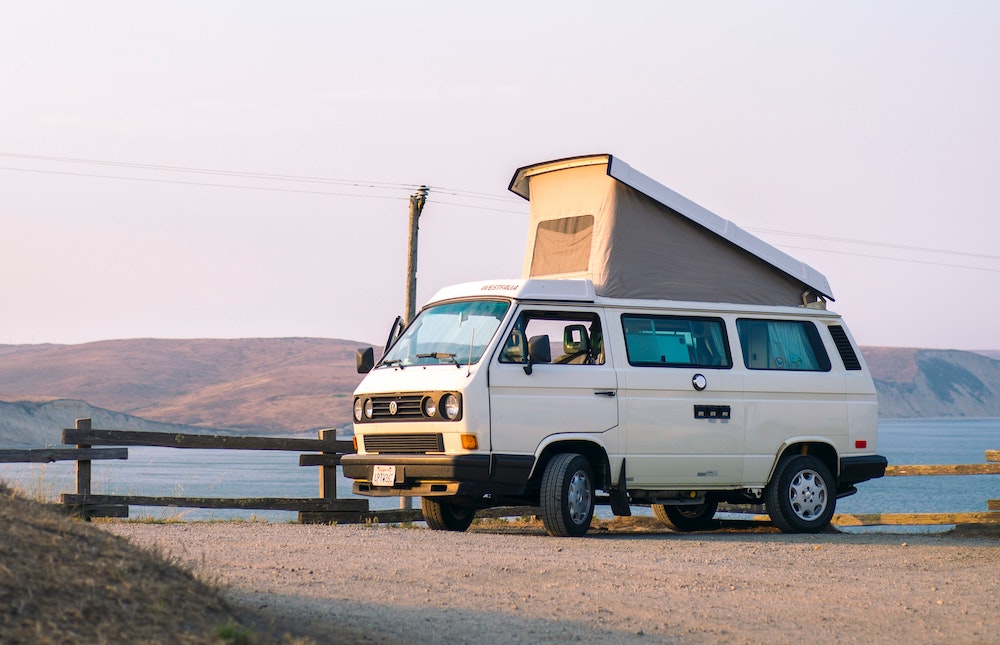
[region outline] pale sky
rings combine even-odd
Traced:
[[[527,233],[527,203],[505,190],[516,167],[567,156],[608,153],[821,271],[832,286],[838,310],[862,345],[1000,350],[995,333],[1000,306],[1000,222],[995,191],[1000,162],[1000,3],[994,2],[408,2],[129,2],[5,2],[0,9],[0,343],[71,343],[134,337],[211,338],[313,336],[381,343],[404,302],[408,195],[421,183],[432,187],[421,222],[418,301],[453,282],[520,276]]]

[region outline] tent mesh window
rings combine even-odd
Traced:
[[[594,225],[594,215],[582,215],[538,222],[530,272],[531,276],[549,275],[587,271],[589,267]]]

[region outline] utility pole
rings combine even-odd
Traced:
[[[409,201],[409,226],[406,289],[405,318],[404,325],[409,325],[416,313],[416,280],[419,218],[426,201],[428,190],[427,186],[421,185],[417,192],[411,195]],[[404,510],[412,510],[412,497],[400,497],[400,508]]]
[[[409,201],[409,228],[406,291],[405,324],[409,324],[415,316],[416,310],[416,282],[417,260],[419,217],[426,202],[428,187],[422,185],[415,194],[411,195]]]

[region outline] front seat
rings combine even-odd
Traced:
[[[555,359],[552,363],[559,364],[583,364],[589,359],[590,346],[588,334],[585,324],[571,324],[564,327],[563,348],[563,354]]]

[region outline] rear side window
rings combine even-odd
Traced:
[[[737,326],[745,366],[750,369],[789,371],[829,371],[832,365],[815,326],[811,321],[738,319]]]
[[[860,361],[843,327],[839,325],[830,325],[829,330],[844,364],[845,368],[850,371],[862,369]]]
[[[716,318],[622,314],[622,321],[629,364],[635,366],[729,368],[732,364],[723,320]]]

